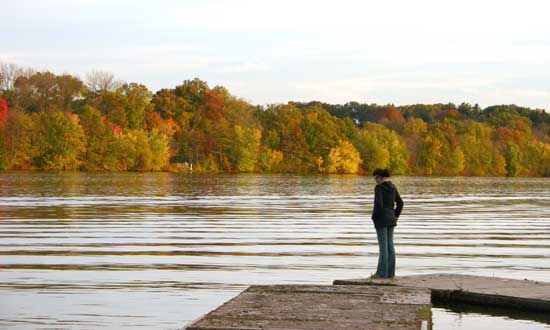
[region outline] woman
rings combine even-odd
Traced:
[[[376,273],[370,278],[395,278],[395,254],[393,242],[393,232],[396,225],[404,204],[395,185],[389,180],[390,174],[387,169],[376,169],[373,173],[376,184],[374,198],[374,205],[372,213],[372,219],[376,229],[379,248],[379,259]]]

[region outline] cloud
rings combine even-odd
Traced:
[[[550,23],[546,16],[550,9],[550,3],[536,0],[512,1],[482,1],[466,0],[453,2],[430,0],[406,1],[313,0],[293,1],[214,0],[194,1],[165,0],[161,1],[53,0],[46,3],[38,0],[7,1],[0,15],[0,60],[43,69],[81,74],[94,68],[112,71],[122,79],[143,82],[153,90],[196,77],[235,88],[234,93],[258,103],[321,98],[343,102],[351,99],[403,103],[480,99],[473,102],[496,102],[513,99],[518,103],[533,106],[547,105],[549,101],[544,101],[550,82]]]
[[[268,68],[265,64],[250,62],[242,62],[240,63],[229,63],[222,65],[219,71],[226,73],[241,73],[260,72],[268,70]]]

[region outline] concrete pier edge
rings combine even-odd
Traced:
[[[432,319],[430,290],[423,288],[389,287],[354,285],[311,285],[252,285],[233,298],[206,314],[196,319],[182,329],[191,330],[250,330],[273,329],[304,330],[330,329],[335,330],[383,330],[387,329],[406,330],[430,330],[432,326]],[[400,312],[394,313],[397,308]]]
[[[445,302],[491,306],[511,309],[550,313],[550,283],[536,281],[466,275],[448,274],[424,274],[399,277],[394,281],[382,279],[362,279],[334,280],[332,285],[372,285],[377,286],[384,285],[389,286],[427,288],[431,290],[432,303]]]
[[[312,329],[366,329],[381,330],[389,328],[403,330],[432,330],[431,309],[433,303],[456,303],[489,307],[495,307],[517,311],[532,312],[547,316],[550,311],[550,283],[536,281],[456,274],[423,274],[399,277],[394,280],[365,278],[336,280],[330,285],[252,285],[212,311],[194,320],[182,329],[195,330],[213,330]]]

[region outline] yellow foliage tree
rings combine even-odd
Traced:
[[[266,172],[270,172],[275,171],[283,159],[283,153],[278,150],[274,150],[267,147],[262,146],[258,161],[260,167],[262,171]]]
[[[244,127],[237,125],[234,128],[234,139],[233,143],[232,156],[234,159],[234,165],[236,170],[240,172],[253,172],[256,168],[261,142],[261,132],[259,129],[250,127]]]
[[[362,161],[360,155],[359,151],[354,147],[352,143],[346,140],[340,140],[338,145],[330,150],[328,157],[325,163],[324,172],[329,173],[350,174],[354,174],[359,172],[359,167]]]

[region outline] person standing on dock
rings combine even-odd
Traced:
[[[374,204],[372,212],[372,219],[376,229],[379,248],[379,258],[376,273],[371,276],[371,278],[395,278],[395,253],[393,239],[393,235],[395,226],[403,208],[404,203],[395,185],[389,180],[390,174],[387,169],[376,169],[373,173],[376,184],[374,196]]]

